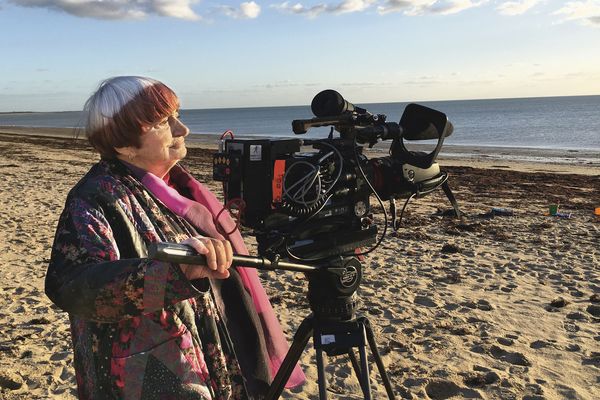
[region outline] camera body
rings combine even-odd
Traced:
[[[314,261],[353,254],[357,248],[372,246],[376,241],[377,232],[370,201],[374,194],[380,201],[406,198],[431,191],[445,182],[447,176],[434,161],[444,139],[452,131],[445,115],[437,111],[413,104],[407,107],[400,123],[387,123],[385,115],[374,115],[345,101],[336,91],[325,91],[318,94],[312,105],[313,111],[317,117],[309,120],[295,120],[292,124],[295,133],[300,134],[315,126],[332,126],[340,135],[334,138],[333,131],[327,139],[305,140],[297,138],[269,139],[227,139],[222,141],[220,151],[213,156],[213,179],[223,182],[225,204],[238,201],[246,205],[239,210],[242,225],[253,230],[257,240],[260,254],[273,255],[305,261]],[[407,137],[413,140],[438,139],[436,149],[429,154],[408,151],[402,141]],[[368,159],[362,150],[365,143],[372,146],[379,141],[392,139],[389,156]],[[345,108],[322,106],[324,102],[342,103]],[[314,105],[320,97],[321,104]]]
[[[241,221],[243,225],[254,230],[259,246],[259,254],[274,252],[286,254],[280,246],[286,247],[295,253],[310,257],[321,256],[325,257],[339,253],[353,252],[356,247],[373,244],[377,229],[370,225],[370,199],[371,191],[359,169],[359,165],[371,176],[367,158],[361,154],[355,159],[350,141],[341,139],[306,141],[313,146],[313,151],[306,150],[307,143],[299,139],[233,139],[225,141],[224,152],[214,155],[213,178],[224,183],[225,202],[241,198],[246,205]]]

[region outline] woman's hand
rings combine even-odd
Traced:
[[[228,270],[232,263],[233,253],[231,245],[229,241],[199,236],[195,236],[185,240],[180,244],[185,244],[195,249],[198,253],[206,256],[207,265],[180,264],[180,268],[188,280],[192,280],[204,278],[227,279],[230,274]]]

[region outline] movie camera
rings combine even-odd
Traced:
[[[316,94],[310,106],[316,118],[292,121],[293,132],[299,136],[314,127],[331,126],[331,131],[327,139],[223,139],[219,152],[213,156],[213,180],[223,182],[225,201],[232,214],[241,214],[241,224],[252,229],[257,238],[259,254],[268,256],[277,255],[283,258],[305,262],[315,262],[337,256],[354,255],[355,249],[371,247],[377,242],[377,227],[374,223],[370,199],[373,194],[382,206],[384,200],[390,201],[392,226],[397,229],[402,215],[397,219],[395,200],[402,198],[409,199],[424,195],[441,186],[449,197],[457,216],[460,212],[446,181],[448,176],[435,161],[445,138],[452,133],[453,127],[444,113],[416,104],[409,104],[405,109],[399,123],[388,122],[384,114],[373,114],[348,102],[335,90],[326,90]],[[391,140],[388,156],[368,159],[363,151],[363,145],[373,147],[377,142]],[[417,141],[437,139],[436,147],[429,153],[408,150],[404,141]],[[388,217],[383,206],[386,222],[379,243],[385,234]]]

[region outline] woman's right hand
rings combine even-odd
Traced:
[[[180,268],[188,280],[192,280],[204,278],[224,279],[228,278],[230,274],[228,270],[231,266],[233,257],[233,253],[231,245],[229,241],[200,236],[196,236],[185,240],[180,244],[185,244],[193,248],[196,252],[205,256],[207,261],[207,265],[184,264],[180,264]]]

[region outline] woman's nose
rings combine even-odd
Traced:
[[[175,122],[173,127],[172,128],[172,136],[175,137],[186,136],[190,133],[189,128],[178,119],[175,119]]]

